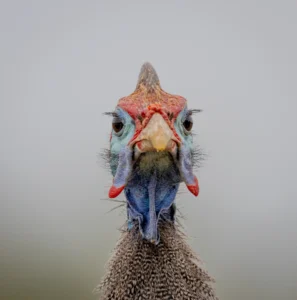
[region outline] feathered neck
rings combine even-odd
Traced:
[[[216,300],[217,298],[211,285],[213,280],[206,271],[201,268],[199,259],[192,251],[187,244],[183,235],[175,224],[168,222],[160,222],[160,243],[155,245],[142,238],[137,227],[133,227],[131,231],[124,231],[114,251],[114,253],[108,265],[108,269],[106,275],[96,291],[100,293],[102,300],[123,299],[145,299],[149,300],[153,299],[166,300],[177,299],[181,300],[192,299]]]

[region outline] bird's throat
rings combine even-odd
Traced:
[[[141,234],[144,238],[154,243],[158,243],[159,237],[158,224],[161,219],[170,222],[174,222],[174,213],[175,215],[174,201],[178,188],[180,180],[180,177],[178,169],[169,153],[163,152],[151,152],[143,155],[135,165],[130,179],[125,189],[125,194],[127,199],[128,219],[129,228],[131,228],[137,223],[138,223]]]

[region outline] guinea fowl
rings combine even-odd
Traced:
[[[198,258],[185,241],[185,236],[180,230],[176,222],[176,208],[175,199],[180,183],[184,182],[189,190],[194,196],[198,196],[199,190],[198,180],[193,173],[193,167],[195,163],[195,152],[191,131],[193,123],[192,116],[197,110],[188,110],[185,98],[167,93],[161,88],[158,76],[151,64],[145,63],[141,69],[136,89],[131,95],[120,99],[114,112],[108,114],[113,117],[108,159],[113,177],[113,182],[109,192],[109,198],[115,198],[124,191],[127,207],[127,223],[120,239],[108,264],[108,268],[105,276],[97,289],[103,300],[164,299],[170,300],[175,299],[185,300],[192,299],[217,299],[212,284],[213,280],[203,268]]]

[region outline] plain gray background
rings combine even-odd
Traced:
[[[0,147],[0,300],[21,299],[39,300],[52,299],[66,300],[96,299],[91,293],[104,271],[104,266],[119,235],[118,229],[125,221],[125,210],[121,208],[108,213],[117,203],[105,201],[112,178],[97,157],[102,148],[108,147],[111,120],[101,113],[113,110],[119,98],[133,92],[142,62],[149,61],[156,67],[164,90],[187,97],[190,108],[200,108],[205,111],[195,117],[195,140],[204,150],[208,158],[197,173],[202,193],[195,199],[182,187],[177,203],[185,218],[183,222],[193,247],[203,259],[210,273],[216,278],[218,296],[223,300],[248,300],[252,299],[293,300],[297,299],[297,207],[296,203],[297,145],[297,58],[297,1],[229,1],[37,1],[1,1],[0,14],[1,34]]]

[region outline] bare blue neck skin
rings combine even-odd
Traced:
[[[174,202],[179,185],[180,178],[173,166],[162,174],[155,170],[146,174],[142,172],[135,172],[125,189],[125,193],[127,200],[128,222],[129,228],[132,228],[136,221],[138,222],[141,235],[146,239],[154,243],[158,243],[159,239],[158,226],[158,222],[162,219],[168,221],[174,222],[175,209]]]

